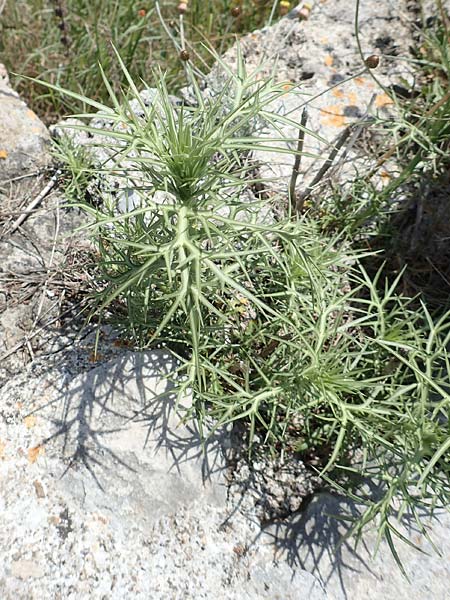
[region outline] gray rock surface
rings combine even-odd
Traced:
[[[34,368],[10,381],[0,392],[0,587],[4,600],[36,598],[103,598],[208,599],[212,597],[228,600],[380,600],[386,598],[447,600],[450,578],[450,516],[444,513],[430,523],[430,533],[442,556],[437,556],[426,539],[411,527],[400,530],[427,554],[422,554],[400,543],[398,551],[411,582],[404,580],[385,542],[373,560],[375,532],[366,534],[355,552],[350,541],[335,549],[346,529],[329,516],[355,510],[353,505],[326,494],[317,495],[304,512],[262,529],[258,520],[244,515],[225,497],[221,448],[228,438],[214,438],[203,457],[198,435],[193,424],[179,424],[165,375],[174,368],[174,362],[163,350],[139,354],[119,351],[116,357],[90,369],[77,350],[82,362]]]
[[[287,563],[275,564],[270,549],[257,544],[259,525],[227,509],[220,449],[223,439],[214,438],[203,455],[198,433],[192,424],[181,424],[173,411],[173,400],[165,376],[174,366],[173,360],[162,351],[137,354],[128,352],[74,377],[62,366],[18,377],[1,389],[0,454],[0,587],[4,600],[16,598],[103,598],[208,599],[212,597],[237,600],[279,599],[300,600],[326,600],[323,589],[314,576],[301,569],[292,570]]]
[[[74,247],[79,252],[89,246],[81,235],[73,236],[74,229],[87,220],[74,210],[69,211],[62,208],[63,201],[56,185],[49,188],[50,176],[43,168],[50,164],[50,136],[45,126],[9,86],[6,70],[0,64],[0,383],[18,371],[42,349],[47,332],[36,334],[42,326],[50,322],[57,328],[61,307],[73,291],[71,279],[71,266],[76,259]],[[47,188],[48,192],[30,212],[29,207]],[[26,218],[20,226],[16,226],[17,220],[25,212]],[[26,343],[27,336],[32,336]]]
[[[66,486],[86,504],[104,502],[104,489],[108,489],[108,500],[114,507],[115,518],[129,518],[143,526],[165,514],[175,514],[179,506],[202,502],[223,507],[226,498],[225,487],[222,475],[224,468],[219,437],[213,437],[203,450],[200,435],[193,422],[182,424],[181,415],[191,406],[190,398],[185,398],[175,410],[176,399],[166,378],[177,366],[168,352],[156,351],[144,353],[128,353],[77,376],[59,389],[52,404],[56,409],[53,415],[48,414],[49,421],[60,424],[47,436],[54,439],[54,452],[70,460],[80,461],[88,469],[83,473],[70,470],[64,480]],[[38,405],[33,410],[40,414],[43,408]],[[92,485],[92,475],[99,485]]]
[[[407,0],[384,0],[380,2],[361,2],[359,23],[360,37],[364,57],[374,54],[380,56],[380,65],[374,72],[366,69],[358,49],[355,31],[355,3],[338,0],[328,0],[324,2],[315,2],[307,21],[283,19],[273,26],[244,36],[239,42],[248,71],[252,73],[262,62],[263,66],[259,76],[262,80],[272,74],[278,82],[285,82],[286,93],[271,105],[270,110],[289,117],[294,123],[276,130],[270,126],[262,132],[262,137],[273,138],[284,137],[287,141],[273,144],[294,151],[303,108],[307,107],[308,113],[307,129],[312,133],[306,133],[297,191],[304,191],[322,166],[324,160],[347,127],[370,115],[380,122],[391,117],[396,107],[386,88],[393,84],[411,87],[415,82],[408,64],[413,15],[407,11]],[[370,156],[371,140],[367,138],[367,133],[363,128],[356,137],[350,136],[334,163],[333,180],[341,184],[363,172],[373,163]],[[294,155],[259,150],[254,153],[265,188],[271,194],[277,192],[285,196],[294,161]],[[225,74],[218,65],[207,78],[209,88],[214,92],[222,90]],[[231,69],[236,65],[237,46],[233,46],[222,58]],[[391,165],[380,174],[380,185],[388,182],[393,173],[388,171],[396,167]],[[372,125],[370,136],[374,136],[376,129]]]
[[[426,19],[432,18],[433,20],[437,16],[440,10],[439,5],[439,1],[447,16],[450,17],[450,0],[421,0],[420,5],[421,10],[422,8],[423,17]]]
[[[0,183],[18,177],[37,171],[49,165],[51,161],[49,152],[50,136],[47,129],[34,112],[22,101],[18,95],[9,85],[8,75],[4,66],[0,63]]]
[[[89,245],[82,235],[74,235],[74,230],[86,219],[76,211],[62,208],[63,202],[57,189],[52,191],[15,231],[9,231],[22,211],[26,211],[29,204],[46,186],[48,181],[43,175],[18,181],[11,185],[0,186],[0,383],[16,372],[43,350],[44,341],[48,336],[48,331],[35,335],[37,330],[51,322],[50,330],[58,327],[63,305],[80,285],[80,281],[73,280],[73,265],[80,261],[76,253],[87,252]],[[23,343],[28,335],[33,335],[28,343]],[[12,351],[19,344],[18,351]]]
[[[420,549],[415,549],[394,537],[399,557],[405,569],[409,582],[402,574],[387,543],[383,540],[374,558],[377,536],[376,530],[366,532],[356,550],[352,538],[338,546],[347,529],[345,522],[336,520],[333,515],[356,514],[357,508],[353,502],[324,493],[316,496],[302,514],[295,515],[276,526],[272,525],[265,530],[266,541],[271,546],[276,538],[279,560],[286,559],[291,564],[307,570],[316,576],[325,588],[328,600],[426,600],[430,598],[437,600],[449,600],[450,593],[450,513],[441,510],[432,520],[424,516],[423,521],[433,542],[440,553],[440,557],[428,540],[419,532],[413,520],[401,524],[393,523],[406,538]]]

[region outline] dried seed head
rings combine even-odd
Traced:
[[[375,55],[370,55],[370,56],[366,58],[365,63],[366,67],[370,69],[375,69],[379,64],[379,60],[380,62],[379,56]]]
[[[187,2],[180,2],[177,8],[179,14],[184,14],[187,10]]]
[[[187,61],[190,59],[190,55],[189,52],[184,49],[180,52],[179,57],[182,61]]]
[[[298,11],[298,18],[301,20],[307,20],[309,15],[308,11],[307,11],[303,8]]]
[[[289,12],[291,3],[287,0],[281,0],[280,5],[279,11],[282,16],[286,15]]]
[[[240,6],[236,6],[232,8],[230,12],[233,17],[236,18],[240,16],[242,11],[241,10]]]
[[[302,7],[298,12],[298,18],[301,20],[308,20],[310,14],[310,10],[308,8]]]

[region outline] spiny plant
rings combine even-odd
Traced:
[[[270,112],[271,103],[284,93],[283,85],[247,72],[239,51],[236,74],[228,69],[229,80],[222,93],[205,99],[193,77],[191,81],[196,99],[196,106],[177,105],[169,96],[163,77],[149,106],[119,57],[131,93],[119,98],[103,74],[113,107],[85,98],[79,99],[99,111],[96,115],[80,115],[84,119],[99,119],[108,126],[98,129],[94,122],[77,126],[82,130],[101,135],[100,147],[107,157],[101,167],[106,175],[119,177],[119,191],[106,192],[99,207],[78,202],[95,221],[90,227],[98,249],[98,266],[102,274],[100,290],[94,296],[94,312],[104,318],[109,311],[126,336],[141,348],[158,344],[171,348],[181,362],[175,378],[179,395],[191,390],[194,400],[191,412],[203,430],[204,420],[213,418],[216,427],[240,421],[247,427],[250,451],[257,431],[266,452],[295,452],[307,461],[312,454],[318,475],[362,506],[361,516],[352,529],[357,533],[378,518],[380,537],[386,537],[397,557],[392,537],[406,540],[393,519],[409,510],[423,527],[419,510],[446,504],[450,500],[448,443],[449,379],[449,315],[435,322],[423,305],[419,312],[397,292],[401,275],[392,283],[385,283],[381,271],[372,280],[359,265],[359,253],[350,250],[339,238],[322,237],[314,220],[291,214],[286,200],[286,217],[270,218],[270,204],[244,196],[259,179],[253,174],[252,151],[257,148],[279,152],[278,140],[257,135],[264,124],[292,123],[285,117]],[[380,493],[375,498],[367,491],[366,480],[376,481]],[[77,98],[73,92],[56,89]]]
[[[254,166],[249,158],[249,151],[256,147],[273,151],[275,139],[242,136],[259,122],[288,122],[287,118],[272,113],[266,108],[286,91],[272,80],[258,81],[258,71],[248,78],[243,58],[239,54],[237,74],[232,74],[222,93],[208,101],[204,100],[194,79],[193,88],[198,102],[195,108],[173,106],[162,78],[154,102],[147,106],[120,57],[118,59],[140,111],[133,111],[127,97],[121,104],[105,76],[104,80],[114,106],[113,110],[87,98],[82,100],[100,111],[94,116],[111,124],[107,131],[81,124],[80,129],[101,135],[110,141],[115,172],[135,194],[135,208],[124,214],[117,214],[117,199],[112,194],[101,209],[88,208],[95,218],[101,258],[100,263],[106,286],[99,298],[97,310],[101,312],[117,299],[127,308],[127,323],[140,347],[149,344],[162,335],[186,335],[199,377],[199,354],[203,336],[226,321],[222,297],[238,294],[256,306],[267,316],[277,314],[269,297],[260,297],[255,294],[249,267],[252,257],[264,257],[265,262],[282,263],[279,249],[286,245],[311,272],[301,243],[305,226],[289,218],[266,224],[257,221],[263,202],[245,199],[245,190],[258,181],[250,174]],[[231,104],[225,96],[231,90],[235,93]]]

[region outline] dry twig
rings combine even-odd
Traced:
[[[305,191],[301,195],[297,202],[297,212],[301,212],[302,209],[306,200],[311,194],[316,186],[321,181],[332,165],[337,155],[346,142],[350,138],[348,146],[344,151],[343,157],[345,157],[349,150],[355,143],[364,128],[371,124],[373,120],[369,115],[370,110],[375,99],[375,95],[373,95],[363,118],[357,123],[352,123],[341,133],[321,167],[311,183],[307,187]]]
[[[33,200],[16,220],[11,227],[6,233],[10,235],[16,231],[24,222],[33,211],[42,201],[49,193],[52,190],[61,174],[61,170],[57,170],[43,189]]]
[[[295,160],[291,177],[289,188],[289,201],[291,214],[293,213],[296,205],[295,190],[297,179],[299,174],[305,135],[305,131],[308,115],[307,108],[305,107],[302,112],[300,125],[299,130],[297,146]]]

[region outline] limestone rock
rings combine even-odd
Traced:
[[[249,573],[249,581],[244,584],[244,590],[248,595],[242,597],[247,599],[288,600],[327,600],[328,596],[316,578],[310,574],[300,569],[293,569],[289,567],[287,563],[280,563],[275,566],[272,562],[258,563],[253,567]]]
[[[141,353],[128,353],[80,375],[68,383],[67,388],[59,391],[54,404],[60,407],[61,417],[54,415],[53,420],[59,423],[59,437],[55,431],[54,451],[81,463],[76,471],[70,470],[61,483],[84,503],[104,506],[107,501],[115,519],[120,515],[143,524],[154,521],[163,515],[175,513],[178,506],[201,502],[222,506],[225,500],[225,488],[222,476],[224,465],[221,455],[220,438],[216,437],[210,440],[203,449],[200,435],[193,422],[183,424],[175,409],[175,398],[166,376],[177,366],[169,352],[157,351]],[[185,410],[191,402],[187,397],[179,410]],[[92,475],[99,484],[92,486]]]
[[[19,228],[10,234],[9,229],[19,214],[45,187],[48,181],[44,175],[24,179],[2,189],[0,184],[0,384],[13,374],[21,370],[26,362],[43,350],[43,340],[49,332],[33,337],[28,346],[21,347],[6,358],[2,358],[29,334],[59,316],[60,304],[55,289],[60,292],[63,287],[62,280],[71,278],[72,264],[76,261],[74,248],[87,252],[88,245],[81,237],[73,235],[74,229],[85,222],[86,217],[75,210],[64,209],[58,191],[53,190]],[[72,290],[66,288],[65,293],[68,299]]]
[[[303,107],[308,109],[307,128],[312,132],[306,134],[298,184],[299,190],[303,191],[316,175],[324,160],[347,127],[370,114],[386,120],[393,114],[394,104],[386,89],[393,85],[411,87],[414,82],[411,69],[407,65],[411,35],[411,16],[406,12],[406,1],[361,2],[359,22],[359,37],[364,57],[374,54],[380,56],[380,65],[374,72],[367,70],[359,53],[355,31],[355,3],[338,0],[314,3],[309,19],[302,21],[285,18],[274,25],[243,37],[239,42],[248,72],[253,72],[260,63],[264,64],[258,76],[263,79],[273,75],[276,80],[285,83],[286,93],[270,106],[271,111],[287,117],[294,123],[277,129],[270,127],[252,133],[263,138],[280,138],[280,134],[287,141],[270,144],[294,151]],[[286,194],[294,160],[294,154],[256,150],[254,154],[266,191]],[[363,129],[358,138],[349,138],[338,158],[339,170],[337,180],[341,183],[367,170],[370,160],[366,144],[361,144]],[[221,90],[226,75],[218,64],[207,78],[208,88],[214,93]],[[237,47],[233,46],[222,58],[229,67],[234,68],[236,63]]]
[[[42,567],[36,563],[32,561],[28,560],[18,560],[11,564],[11,574],[15,577],[20,579],[37,578],[42,577],[43,572]]]
[[[421,5],[423,17],[427,20],[428,19],[434,20],[439,13],[440,10],[439,5],[440,1],[447,17],[450,17],[450,0],[422,0]]]
[[[366,532],[358,546],[354,549],[354,540],[350,539],[338,545],[347,529],[344,521],[338,521],[333,515],[352,514],[356,515],[357,507],[352,501],[340,499],[330,494],[323,493],[315,496],[303,514],[295,515],[280,525],[267,527],[268,541],[271,545],[275,536],[280,560],[286,555],[293,562],[315,575],[325,588],[328,597],[334,600],[377,600],[391,598],[402,600],[423,600],[427,598],[447,600],[450,580],[450,515],[443,510],[432,519],[423,518],[430,536],[442,556],[437,554],[425,537],[421,535],[412,518],[410,523],[395,524],[404,536],[419,548],[419,551],[400,541],[396,541],[396,547],[409,581],[402,574],[386,542],[382,542],[377,554],[373,557],[377,534],[376,529]]]
[[[28,108],[15,91],[9,86],[7,74],[4,66],[0,64],[0,182],[8,180],[37,171],[50,164],[51,158],[49,153],[50,141],[50,136],[47,129],[34,112]]]
[[[3,599],[86,598],[120,600],[129,596],[141,600],[208,600],[215,597],[226,600],[276,600],[327,600],[327,596],[314,575],[274,561],[271,548],[258,545],[259,525],[227,507],[222,478],[221,445],[226,439],[214,437],[203,455],[198,433],[191,423],[181,425],[173,410],[173,397],[165,375],[174,368],[174,360],[163,351],[142,353],[121,352],[116,358],[89,369],[82,361],[70,368],[63,363],[47,370],[44,364],[15,378],[0,390],[0,518],[0,587]]]
[[[0,64],[0,383],[22,368],[27,361],[42,350],[42,336],[37,335],[27,344],[13,351],[17,344],[21,344],[25,337],[48,321],[55,321],[61,306],[53,288],[62,273],[70,273],[65,257],[69,248],[74,246],[73,230],[85,222],[87,217],[80,218],[78,212],[61,208],[61,200],[55,186],[51,189],[48,173],[40,171],[51,163],[50,148],[50,135],[45,126],[10,87],[6,69]],[[22,213],[27,213],[32,202],[47,189],[48,193],[28,215],[19,228],[13,225]],[[84,243],[80,235],[77,244],[81,247]],[[52,279],[53,285],[47,285],[48,279]]]

